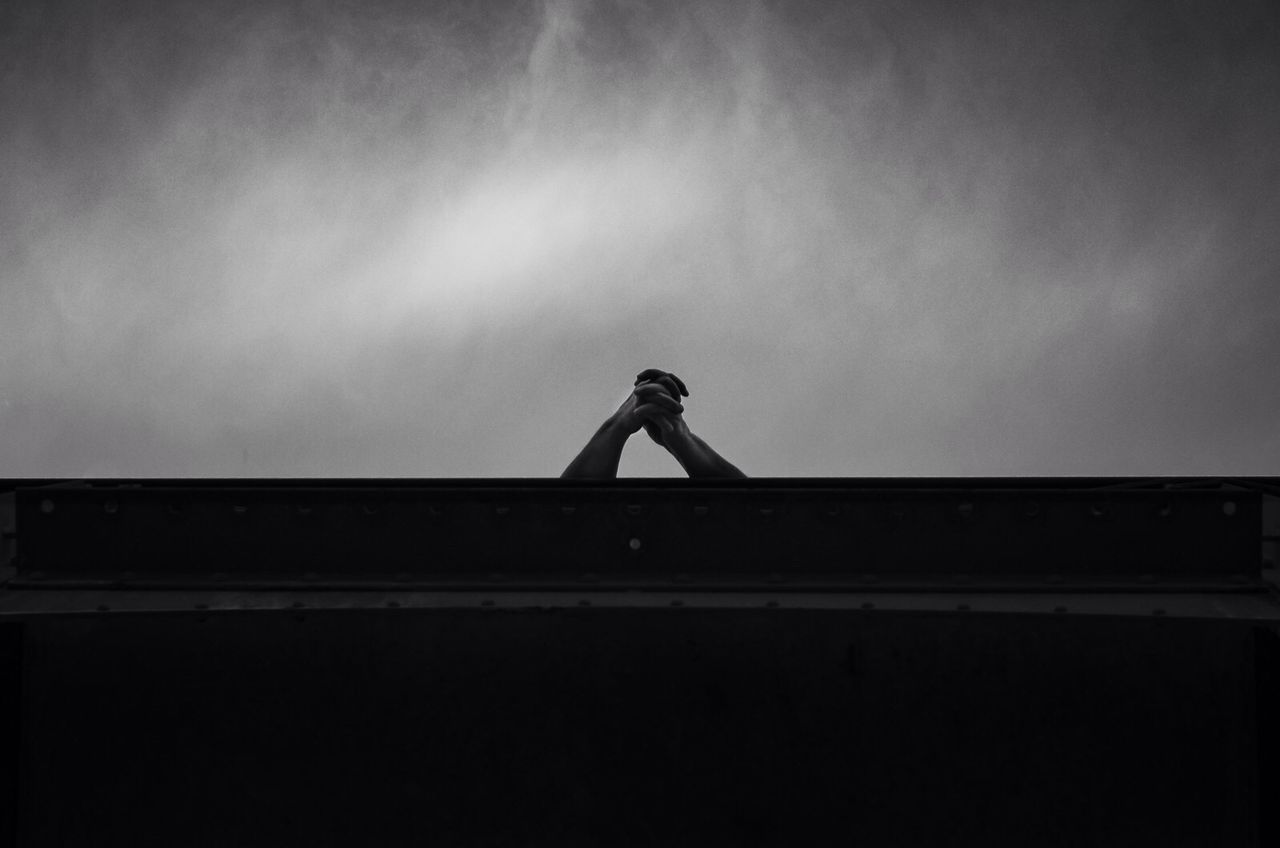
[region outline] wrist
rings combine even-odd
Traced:
[[[685,427],[678,427],[665,435],[663,443],[667,450],[677,457],[686,456],[696,449],[697,444],[694,435]]]
[[[624,420],[619,415],[615,414],[607,418],[598,431],[598,435],[614,442],[623,443],[636,431],[629,428]]]

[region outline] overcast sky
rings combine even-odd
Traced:
[[[0,6],[0,476],[556,476],[647,367],[673,369],[690,387],[689,426],[751,476],[1172,474],[1280,474],[1280,5],[1270,1],[776,2],[388,2],[45,2]],[[624,476],[681,475],[678,465],[640,433],[623,456]]]

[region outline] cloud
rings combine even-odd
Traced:
[[[1276,473],[1279,396],[1261,363],[1277,360],[1277,160],[1269,144],[1280,128],[1277,16],[1269,4],[1017,4],[769,2],[255,3],[8,4],[4,20],[0,208],[0,417],[0,474],[542,475],[558,473],[641,367],[673,367],[691,383],[690,424],[753,474]],[[679,473],[662,453],[639,446],[623,460],[628,473]]]

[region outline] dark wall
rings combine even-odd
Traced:
[[[1239,622],[879,614],[847,611],[586,610],[172,615],[30,619],[24,626],[20,845],[827,845],[1257,845],[1254,633]]]

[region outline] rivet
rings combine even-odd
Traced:
[[[684,605],[684,601],[677,599],[670,601],[670,605],[674,607],[680,607]]]
[[[1155,583],[1156,579],[1155,575],[1150,573],[1140,574],[1139,578],[1140,582],[1147,584]]]
[[[1172,505],[1166,502],[1159,507],[1158,514],[1161,518],[1167,518],[1171,516],[1173,511]]]
[[[629,515],[636,516],[640,515],[643,510],[643,506],[636,504],[630,504],[632,505],[627,505],[626,510]]]
[[[970,611],[970,605],[966,604],[960,604],[955,608],[959,611]]]
[[[96,607],[97,611],[102,612],[108,612],[110,609],[109,605],[101,604]]]
[[[587,607],[591,606],[591,601],[586,599],[580,599],[578,602],[578,606]]]
[[[1097,503],[1092,503],[1089,507],[1089,514],[1095,518],[1099,518],[1105,515],[1106,513],[1105,507]]]
[[[1228,517],[1236,515],[1237,507],[1235,501],[1227,501],[1222,506],[1223,513]]]
[[[674,575],[675,582],[682,583],[688,583],[693,581],[690,575],[686,573],[678,573]]]
[[[641,539],[632,537],[629,541],[628,546],[633,551],[639,551],[641,547]]]
[[[769,574],[767,579],[769,583],[782,583],[784,580],[783,576],[779,573],[774,572]]]
[[[1056,606],[1053,611],[1056,613],[1066,613],[1068,609],[1064,606]]]
[[[109,514],[114,514],[118,512],[118,504],[114,501],[107,501],[103,503],[103,511]]]
[[[319,574],[316,572],[307,572],[303,575],[305,580],[313,581],[319,579]]]
[[[560,510],[562,514],[567,516],[572,515],[576,512],[576,506],[561,506]]]
[[[868,583],[878,583],[878,577],[874,574],[864,574],[860,576],[862,581]]]
[[[209,605],[205,603],[198,603],[194,605],[194,609],[201,610],[209,610]]]
[[[486,607],[491,607],[495,605],[494,601],[490,599],[486,599],[481,601],[481,606]]]
[[[1166,614],[1166,611],[1162,608],[1156,608],[1152,610],[1152,614],[1158,616],[1162,616]]]
[[[167,513],[171,515],[181,515],[183,511],[182,507],[176,503],[168,503],[166,506]]]
[[[598,579],[597,575],[593,573],[585,573],[580,576],[579,580],[582,582],[596,582]]]
[[[1046,577],[1045,580],[1047,583],[1054,584],[1059,584],[1064,582],[1064,578],[1060,575],[1056,574],[1051,574]]]
[[[776,608],[779,606],[779,602],[775,600],[771,600],[766,603],[766,607],[771,608]]]
[[[305,603],[298,601],[296,601],[291,604],[291,608],[296,609],[302,609],[306,607]]]
[[[40,509],[42,513],[49,514],[54,511],[55,507],[54,503],[49,499],[45,499],[41,501]]]
[[[759,510],[759,514],[763,516],[770,516],[775,513],[775,509],[771,507],[760,507]]]
[[[695,505],[693,508],[694,515],[699,516],[704,516],[708,514],[709,510],[708,506],[702,505]]]
[[[959,583],[969,583],[972,579],[971,575],[962,573],[953,575],[953,581]]]
[[[495,508],[495,513],[500,516],[507,516],[510,512],[510,506],[499,506]]]
[[[970,518],[974,512],[974,504],[967,502],[965,502],[958,505],[957,511],[962,518]]]
[[[1030,518],[1037,517],[1040,513],[1040,505],[1036,503],[1030,503],[1025,506],[1023,511],[1025,516]]]
[[[398,601],[392,600],[386,602],[386,606],[389,608],[400,608],[401,605]]]
[[[377,505],[371,504],[363,504],[362,511],[367,515],[373,515],[378,513],[379,509]]]
[[[307,515],[311,514],[313,510],[311,506],[299,504],[295,508],[298,515]]]
[[[838,506],[828,506],[824,511],[828,517],[834,517],[839,516],[841,511]]]
[[[1235,583],[1243,583],[1247,582],[1247,577],[1243,574],[1236,573],[1230,576],[1230,580]]]
[[[499,582],[504,579],[504,575],[499,572],[488,573],[488,580],[491,582]]]
[[[231,507],[234,514],[240,515],[244,515],[247,511],[247,506],[243,504],[236,504]]]
[[[865,602],[861,604],[861,609],[868,610],[875,609],[876,605],[871,602]]]
[[[412,576],[410,572],[397,572],[395,575],[395,579],[400,582],[405,582],[410,580]]]

